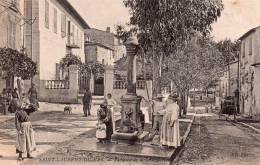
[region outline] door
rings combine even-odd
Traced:
[[[104,77],[97,77],[96,79],[95,77],[94,90],[94,95],[101,96],[105,95],[104,94]]]

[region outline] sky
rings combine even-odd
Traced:
[[[260,0],[222,0],[224,4],[224,10],[221,16],[216,23],[212,25],[213,29],[212,34],[216,41],[222,40],[227,38],[233,40],[237,39],[249,30],[255,27],[260,26]],[[107,27],[111,27],[112,32],[114,29],[114,25],[121,23],[123,24],[129,21],[129,14],[128,9],[123,6],[123,0],[69,0],[73,6],[77,9],[80,14],[92,28],[96,28],[104,31]]]

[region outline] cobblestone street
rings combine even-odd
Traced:
[[[223,118],[219,119],[218,115],[211,114],[209,115],[197,115],[193,124],[191,133],[188,138],[184,150],[179,159],[178,164],[199,164],[197,165],[206,164],[211,164],[240,165],[258,165],[260,161],[260,135],[254,132],[247,128],[238,125],[234,125],[231,121],[227,121]]]

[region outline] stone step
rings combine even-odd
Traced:
[[[92,98],[92,103],[95,105],[99,105],[103,103],[104,101],[104,96],[97,96],[93,95]],[[78,94],[78,102],[81,103],[82,103],[82,99],[84,95],[85,94]]]
[[[138,137],[138,141],[140,142],[144,142],[144,140],[148,135],[149,137],[149,132],[145,131],[143,131],[142,134],[141,133]]]

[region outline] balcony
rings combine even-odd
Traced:
[[[66,47],[72,49],[80,49],[80,45],[76,42],[72,35],[67,37]]]

